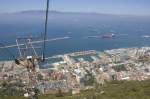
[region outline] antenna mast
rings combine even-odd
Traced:
[[[45,54],[46,46],[47,32],[48,19],[49,5],[49,0],[47,0],[46,12],[46,16],[45,19],[46,17],[45,22],[45,26],[43,40],[44,38],[43,47],[42,60],[45,61]]]

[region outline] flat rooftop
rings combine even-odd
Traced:
[[[62,57],[51,57],[47,59],[46,58],[45,62],[40,64],[40,69],[44,69],[53,68],[54,67],[53,64],[55,63],[59,63],[63,61],[64,61]]]
[[[71,56],[71,58],[73,58],[76,62],[85,61],[92,62],[96,60],[96,59],[100,59],[100,57],[96,54],[90,54],[86,55],[82,55],[76,56]]]

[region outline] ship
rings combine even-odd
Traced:
[[[146,38],[150,38],[150,35],[144,35],[141,37]]]
[[[115,37],[115,34],[111,33],[111,34],[102,35],[102,38],[111,38]]]
[[[107,38],[111,38],[115,37],[115,34],[111,33],[109,34],[102,35],[98,36],[100,35],[96,36],[87,36],[87,38],[103,38],[103,39]]]

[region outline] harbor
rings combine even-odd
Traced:
[[[107,50],[103,52],[99,51],[92,50],[79,52],[70,53],[48,57],[44,63],[36,65],[35,70],[36,76],[38,73],[37,79],[36,77],[36,82],[33,81],[37,87],[41,92],[46,93],[51,90],[57,89],[59,88],[63,90],[65,89],[66,91],[70,89],[78,89],[80,90],[85,88],[85,90],[88,86],[92,86],[91,84],[87,84],[88,80],[87,77],[90,78],[89,74],[93,76],[95,78],[95,82],[102,84],[106,81],[117,80],[135,80],[140,81],[148,79],[150,79],[150,67],[149,69],[150,61],[149,62],[150,54],[150,47],[144,47],[140,48],[126,48]],[[16,81],[20,80],[23,84],[27,85],[29,84],[31,79],[29,79],[28,74],[28,70],[24,67],[20,65],[16,65],[13,61],[1,61],[0,64],[0,79],[1,81],[6,80],[11,78],[12,81]],[[30,74],[33,76],[35,75]]]

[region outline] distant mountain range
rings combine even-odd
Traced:
[[[45,13],[45,11],[41,10],[29,10],[25,11],[15,12],[17,13],[20,14],[18,13],[25,14],[34,14]],[[63,13],[65,12],[55,11],[49,11],[49,13]]]
[[[65,12],[57,11],[51,10],[53,11],[49,11],[49,14],[56,15],[90,15],[91,17],[91,15],[95,16],[99,16],[106,17],[104,16],[110,17],[114,16],[115,17],[119,17],[117,16],[122,17],[150,17],[150,16],[144,16],[130,15],[124,15],[110,14],[101,13],[91,12]],[[27,10],[25,11],[16,12],[10,13],[0,13],[0,15],[44,15],[45,13],[45,11],[43,10]]]
[[[129,15],[122,15],[108,14],[101,13],[91,12],[65,12],[57,11],[51,10],[53,11],[49,11],[49,14],[70,14],[83,15],[103,15],[107,16],[105,15],[110,16],[131,16]],[[28,10],[24,11],[17,12],[9,13],[1,13],[0,15],[7,14],[34,14],[32,15],[37,14],[45,14],[45,11],[43,10]]]
[[[80,15],[78,14],[83,15],[104,15],[107,16],[105,15],[110,16],[137,16],[135,15],[123,15],[109,14],[102,13],[90,12],[65,12],[57,11],[51,10],[53,11],[49,11],[49,14],[76,14]],[[5,14],[45,14],[45,11],[43,10],[26,10],[28,11],[23,11],[11,13],[3,13]],[[2,16],[4,14],[2,13],[1,13]]]
[[[49,13],[60,13],[63,14],[61,13],[71,14],[69,13],[74,14],[95,14],[99,15],[103,13],[90,12],[65,12],[57,11],[51,10],[53,11],[49,11]],[[36,14],[41,13],[45,13],[45,11],[43,10],[26,10],[28,11],[24,11],[16,12],[16,13],[29,14],[30,13],[34,14],[35,13]],[[104,14],[107,15],[112,15],[110,14]]]

